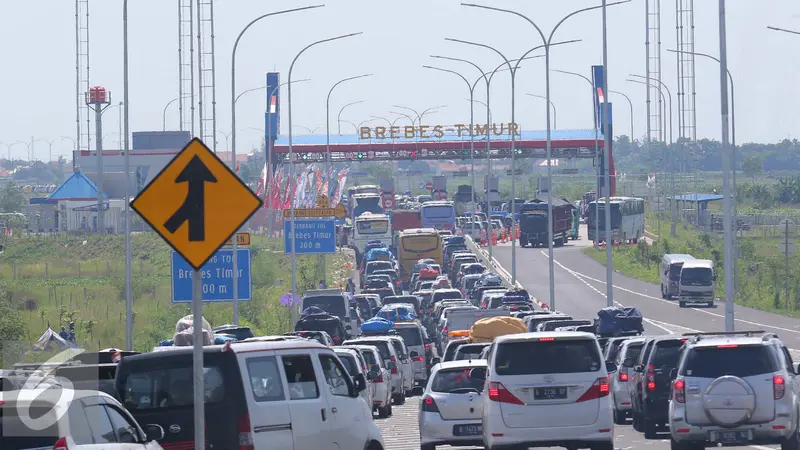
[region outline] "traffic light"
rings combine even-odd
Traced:
[[[520,148],[516,148],[515,150],[517,155],[522,155],[523,153],[523,149]]]
[[[362,152],[360,152],[356,154],[357,159],[362,160],[366,158],[366,154]]]
[[[412,158],[416,158],[418,154],[417,155],[417,150],[416,152],[415,150],[410,152],[410,157]]]
[[[462,155],[463,157],[467,157],[470,156],[470,150],[468,149],[463,149],[462,151]]]

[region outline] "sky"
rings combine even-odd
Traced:
[[[238,48],[236,74],[237,93],[264,85],[266,71],[279,71],[284,82],[292,59],[303,47],[316,40],[363,31],[362,35],[316,46],[303,54],[294,66],[293,79],[310,78],[310,82],[294,85],[292,95],[293,124],[325,133],[326,97],[331,86],[342,78],[369,73],[373,76],[341,84],[331,96],[331,131],[337,132],[336,116],[345,103],[365,101],[345,109],[341,118],[357,123],[376,115],[394,119],[395,104],[421,111],[433,106],[447,105],[425,119],[432,124],[469,123],[468,86],[456,76],[422,68],[425,63],[459,71],[473,81],[480,74],[466,64],[430,59],[433,54],[469,59],[488,71],[500,65],[500,57],[490,50],[444,41],[447,37],[491,44],[512,60],[542,42],[532,25],[515,16],[461,6],[459,0],[325,0],[326,7],[268,18],[248,29]],[[71,152],[75,135],[75,2],[66,0],[0,0],[0,143],[34,140],[35,159],[47,160],[49,139],[54,159]],[[800,4],[787,0],[729,0],[727,7],[728,65],[736,83],[737,143],[771,142],[798,137],[798,83],[800,36],[767,30],[768,25],[800,31]],[[129,0],[130,73],[130,131],[161,130],[164,105],[178,96],[177,7],[176,0]],[[645,0],[636,0],[608,8],[608,55],[609,89],[624,92],[633,100],[634,134],[638,139],[646,135],[645,86],[628,82],[629,74],[645,74]],[[224,134],[231,132],[231,53],[236,36],[250,20],[269,12],[316,4],[314,0],[215,0],[216,83],[218,151],[229,145]],[[108,88],[115,104],[123,99],[122,0],[90,0],[90,82]],[[582,40],[551,49],[551,68],[590,74],[590,66],[602,64],[602,15],[598,9],[573,16],[558,29],[553,41]],[[588,83],[576,77],[551,73],[551,93],[559,130],[592,128],[592,101]],[[711,60],[696,60],[697,138],[721,138],[719,66]],[[545,101],[523,94],[545,95],[544,59],[525,62],[517,75],[516,120],[525,131],[545,129]],[[601,0],[474,0],[480,3],[522,12],[546,32],[571,11],[599,4]],[[244,95],[237,105],[237,152],[245,152],[260,144],[263,134],[266,93],[258,91]],[[719,56],[718,1],[696,0],[695,5],[695,50]],[[676,54],[666,52],[676,44],[675,1],[662,1],[662,81],[677,95]],[[508,74],[499,73],[491,85],[492,122],[509,123],[511,110],[510,80]],[[630,107],[625,99],[613,93],[615,134],[630,134]],[[119,148],[119,108],[104,115],[105,149]],[[167,129],[178,129],[177,102],[167,110]],[[282,92],[282,135],[288,132],[286,88]],[[15,158],[26,157],[26,144],[16,144],[10,149]],[[476,121],[486,121],[484,107],[476,104]],[[475,99],[486,100],[485,88],[478,86]],[[674,131],[677,127],[677,98],[673,98]],[[342,122],[343,131],[352,132],[353,126]],[[309,133],[297,127],[295,134]],[[5,157],[8,147],[0,145]]]

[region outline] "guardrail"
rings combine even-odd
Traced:
[[[495,272],[500,277],[503,282],[504,286],[510,289],[512,288],[523,289],[523,286],[518,282],[512,283],[512,278],[509,272],[493,257],[490,260],[488,251],[477,245],[469,235],[465,235],[465,241],[468,248],[481,259],[481,262]],[[540,307],[543,307],[543,303],[531,295],[531,300]]]

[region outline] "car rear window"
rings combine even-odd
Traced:
[[[456,369],[441,370],[437,373],[432,382],[431,389],[433,392],[446,393],[464,393],[473,392],[482,393],[484,385],[482,381],[470,378],[470,368]]]
[[[124,406],[129,410],[144,410],[187,406],[193,404],[193,383],[192,364],[181,367],[167,368],[150,367],[142,365],[135,371],[124,376],[118,389]],[[204,378],[205,404],[211,404],[221,402],[225,399],[226,391],[225,387],[226,383],[221,368],[216,366],[205,366],[204,371]]]
[[[343,364],[348,373],[352,377],[359,373],[358,368],[357,370],[358,365],[355,360],[354,356],[347,354],[343,354],[337,353],[337,355]]]
[[[366,345],[371,345],[377,347],[381,355],[382,359],[387,360],[391,359],[391,353],[388,347],[388,343],[381,341],[358,341],[357,344]]]
[[[632,344],[628,345],[625,356],[625,360],[629,358],[633,360],[635,365],[635,361],[637,361],[643,347],[643,343]],[[622,362],[624,363],[624,359]]]
[[[9,403],[0,407],[0,447],[4,450],[18,450],[38,448],[51,448],[59,438],[58,424],[56,420],[52,420],[53,424],[41,430],[34,431],[27,426],[19,416],[18,410],[24,410],[23,406],[18,407],[13,403]],[[52,406],[31,406],[27,413],[31,419],[38,419],[37,422],[44,422],[45,416],[53,416]]]
[[[673,340],[657,341],[655,352],[652,354],[650,364],[657,368],[667,366],[672,368],[677,367],[681,353],[681,349],[684,344],[682,340],[677,339]]]
[[[597,344],[594,340],[580,339],[569,339],[559,340],[550,341],[533,341],[511,342],[498,345],[495,361],[495,370],[498,375],[528,375],[597,372],[601,369],[601,358]]]
[[[442,360],[445,361],[452,361],[454,358],[458,348],[466,343],[465,341],[452,341],[446,346],[444,356]]]
[[[366,363],[368,367],[372,368],[372,367],[377,365],[378,364],[375,358],[375,356],[373,352],[367,350],[363,350],[362,353],[364,357]]]
[[[393,339],[391,341],[394,347],[396,353],[400,356],[404,355],[405,353],[404,354],[403,344],[397,340]]]
[[[380,261],[372,262],[367,264],[365,272],[368,274],[378,270],[386,270],[393,268],[392,262]]]
[[[349,303],[340,295],[331,295],[329,296],[322,296],[308,297],[303,299],[303,309],[306,309],[312,306],[316,306],[332,315],[340,317],[349,317],[349,314],[345,306]]]
[[[461,299],[463,298],[462,294],[458,291],[442,291],[440,292],[438,291],[433,293],[433,303],[437,303],[443,300],[448,299]]]
[[[695,347],[689,351],[683,364],[681,374],[688,377],[715,378],[726,375],[731,375],[739,377],[746,377],[770,373],[779,369],[779,363],[769,347],[760,345],[754,346],[740,346],[735,348]]]
[[[466,344],[460,346],[456,351],[454,360],[463,360],[480,359],[480,356],[484,348],[485,348],[490,344]]]
[[[421,346],[423,345],[420,328],[414,327],[405,326],[403,327],[396,327],[395,330],[403,339],[406,346]]]

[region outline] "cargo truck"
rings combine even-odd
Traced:
[[[573,212],[574,206],[567,200],[553,198],[553,218],[548,221],[548,204],[546,195],[541,195],[534,199],[529,201],[520,207],[520,246],[525,247],[529,245],[548,247],[548,225],[553,228],[553,242],[555,246],[563,246],[567,239],[573,223]]]

